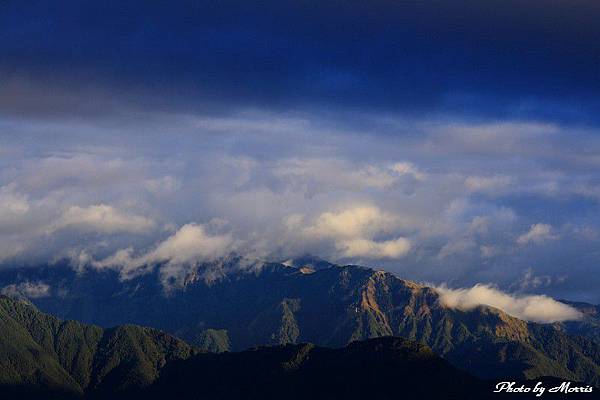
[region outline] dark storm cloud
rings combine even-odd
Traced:
[[[477,116],[543,118],[595,122],[600,100],[600,81],[597,77],[600,58],[600,5],[594,1],[487,1],[307,1],[285,2],[182,1],[176,2],[84,2],[73,1],[3,2],[0,6],[0,72],[12,89],[0,97],[4,112],[58,112],[78,107],[92,111],[120,98],[145,107],[199,108],[217,104],[280,107],[356,107],[405,112],[460,113]]]

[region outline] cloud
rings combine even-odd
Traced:
[[[45,283],[40,281],[36,282],[30,282],[28,281],[17,284],[13,284],[3,287],[0,291],[1,294],[11,297],[23,297],[33,299],[41,298],[50,296],[50,286]]]
[[[411,248],[411,244],[409,240],[403,237],[396,239],[377,242],[367,239],[359,239],[341,240],[336,242],[336,246],[342,253],[343,257],[349,258],[362,257],[375,259],[386,258],[394,259],[399,258],[407,254]]]
[[[390,169],[400,175],[409,175],[413,176],[417,180],[421,180],[425,179],[425,174],[416,167],[413,163],[407,162],[398,162],[393,164]]]
[[[176,178],[172,176],[163,176],[163,177],[152,179],[148,179],[145,183],[146,189],[151,193],[158,196],[175,192],[180,186],[180,184]]]
[[[393,225],[394,216],[384,213],[377,207],[369,205],[361,205],[347,208],[337,212],[325,212],[318,216],[313,226],[306,229],[305,232],[310,235],[319,236],[326,236],[340,238],[350,238],[360,236],[371,236],[377,232],[389,230]]]
[[[313,224],[302,230],[304,236],[314,240],[325,239],[333,240],[339,257],[348,258],[357,258],[361,257],[375,259],[388,258],[393,259],[403,257],[411,250],[411,242],[407,238],[397,237],[393,239],[375,240],[376,236],[394,231],[402,221],[399,217],[389,213],[383,212],[377,207],[370,205],[358,205],[360,206],[349,207],[336,212],[324,212],[317,217]],[[296,226],[304,220],[293,214],[285,221],[288,226]]]
[[[156,249],[149,253],[145,257],[146,261],[151,263],[162,262],[168,262],[174,264],[178,264],[193,263],[201,260],[214,259],[222,256],[229,251],[233,241],[229,235],[209,235],[202,225],[194,224],[186,224],[180,228],[177,232],[158,245]]]
[[[517,243],[522,246],[532,243],[539,244],[551,240],[555,240],[559,238],[559,235],[554,233],[554,231],[551,225],[540,223],[531,225],[529,231],[528,231],[517,238]]]
[[[99,261],[91,261],[92,266],[99,269],[108,268],[119,270],[122,279],[128,279],[151,271],[154,266],[160,264],[160,270],[163,283],[168,285],[181,283],[187,274],[194,271],[200,263],[213,261],[224,256],[233,250],[233,238],[229,235],[212,235],[206,232],[205,226],[191,223],[183,226],[172,235],[160,243],[154,249],[135,257],[133,248],[121,249],[111,256]]]
[[[449,289],[444,285],[434,288],[440,295],[439,300],[442,305],[449,308],[456,308],[462,310],[470,310],[482,305],[492,306],[501,310],[512,316],[531,322],[549,323],[581,319],[581,315],[576,309],[543,295],[528,295],[518,296],[505,293],[491,285],[477,284],[471,288]]]
[[[142,233],[147,232],[155,227],[155,223],[150,219],[141,216],[128,214],[121,211],[111,206],[102,204],[85,207],[73,206],[68,208],[52,226],[49,231],[54,231],[68,228],[83,231],[105,233],[105,234],[121,232],[138,233]]]
[[[335,190],[359,191],[369,189],[387,190],[397,188],[412,189],[415,183],[424,179],[426,175],[413,164],[409,162],[383,163],[363,163],[359,165],[349,160],[328,158],[289,159],[277,162],[272,169],[273,176],[278,181],[278,185],[304,191],[307,197],[312,197],[319,193]]]
[[[539,290],[575,300],[599,301],[593,286],[600,278],[589,274],[597,258],[592,232],[599,230],[598,202],[580,189],[598,187],[600,140],[594,128],[589,135],[573,127],[537,122],[460,121],[453,118],[390,116],[363,113],[347,114],[298,111],[294,113],[264,110],[231,110],[221,113],[193,113],[188,110],[159,113],[124,109],[120,119],[0,119],[0,127],[4,133],[0,171],[0,260],[3,266],[33,265],[68,256],[70,251],[87,253],[91,260],[107,261],[107,256],[116,256],[112,263],[133,265],[132,273],[145,270],[134,262],[154,250],[169,235],[190,222],[223,218],[229,222],[225,229],[202,225],[207,237],[228,235],[238,251],[265,259],[286,259],[307,252],[329,259],[373,265],[396,272],[409,279],[441,282],[450,280],[466,287],[480,281],[495,282],[507,288],[530,265],[541,266],[537,275],[560,276],[569,265],[569,288],[555,281]],[[560,246],[531,246],[525,251],[516,251],[516,240],[543,216],[553,214],[553,227],[545,240],[561,235]],[[572,234],[581,225],[590,234]]]
[[[472,239],[468,238],[458,238],[451,240],[442,247],[439,252],[437,257],[441,260],[453,255],[460,254],[472,249],[477,245]]]
[[[489,258],[493,257],[497,254],[499,250],[495,247],[490,245],[481,245],[480,248],[480,252],[482,257],[485,258]]]
[[[28,212],[30,208],[30,205],[27,196],[17,191],[15,183],[0,187],[0,222],[5,222],[21,216]]]
[[[512,178],[508,176],[468,176],[465,181],[465,187],[471,192],[489,193],[490,194],[497,193],[501,193],[510,186],[512,182]]]
[[[515,289],[519,291],[524,291],[533,289],[537,290],[549,287],[553,285],[560,284],[567,280],[567,275],[563,274],[553,276],[547,275],[540,275],[536,274],[533,268],[529,267],[523,271],[522,277],[517,281],[513,284],[510,287]]]

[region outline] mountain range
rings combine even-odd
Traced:
[[[1,398],[38,399],[162,399],[167,398],[190,399],[301,399],[310,398],[351,399],[374,398],[388,399],[397,398],[417,399],[429,397],[449,399],[475,399],[510,398],[507,394],[500,395],[493,393],[494,383],[478,379],[456,368],[438,356],[427,345],[396,337],[386,337],[354,342],[340,349],[321,348],[312,344],[292,344],[255,348],[241,352],[213,353],[200,351],[172,336],[153,329],[130,325],[106,329],[73,321],[64,321],[41,312],[31,303],[2,296],[0,302],[0,394]],[[546,377],[542,382],[547,386],[558,386],[560,381]],[[596,393],[577,394],[581,398],[597,398]],[[535,382],[518,382],[532,387]]]
[[[230,257],[200,267],[189,273],[178,287],[165,287],[157,268],[146,274],[123,280],[117,270],[73,269],[66,263],[41,268],[5,270],[0,272],[0,286],[16,288],[43,284],[45,289],[28,299],[41,310],[63,318],[100,326],[101,336],[114,331],[101,329],[127,324],[135,324],[159,329],[187,341],[198,351],[239,351],[262,345],[282,345],[308,343],[331,348],[341,348],[357,341],[388,336],[401,337],[427,346],[454,366],[480,379],[532,379],[549,376],[600,386],[600,349],[598,307],[582,303],[569,303],[583,312],[583,320],[561,323],[543,324],[524,321],[493,307],[481,306],[465,311],[444,306],[436,289],[399,278],[393,274],[353,265],[341,266],[311,257],[283,263],[264,263],[247,267],[239,257]],[[178,356],[183,360],[193,353],[190,347]],[[101,380],[89,377],[91,383],[101,386]]]

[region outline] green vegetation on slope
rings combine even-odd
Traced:
[[[73,321],[64,321],[40,312],[30,304],[0,296],[0,385],[5,386],[26,386],[30,388],[46,388],[58,391],[80,394],[86,392],[118,391],[146,386],[155,380],[160,369],[169,361],[188,358],[196,351],[184,342],[154,329],[128,325],[106,330],[96,326],[83,324]]]

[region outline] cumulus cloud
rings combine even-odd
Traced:
[[[514,295],[503,292],[491,285],[477,284],[470,288],[451,289],[443,285],[435,288],[440,296],[439,300],[442,305],[449,308],[456,308],[462,310],[470,310],[482,305],[486,305],[497,308],[515,317],[528,321],[544,323],[548,323],[581,319],[581,314],[574,308],[543,295]]]
[[[110,268],[119,270],[122,278],[127,279],[150,271],[155,265],[160,264],[160,271],[164,283],[168,284],[181,282],[185,275],[196,268],[199,263],[212,261],[224,256],[232,250],[233,240],[230,235],[212,235],[208,233],[203,225],[195,224],[186,224],[151,250],[135,257],[133,248],[128,248],[117,251],[114,255],[99,261],[93,261],[91,265],[99,269]]]
[[[186,224],[180,228],[177,232],[158,245],[156,249],[149,253],[146,257],[147,262],[161,262],[168,261],[169,263],[178,264],[192,263],[205,259],[213,259],[224,255],[230,248],[232,241],[231,237],[227,235],[213,235],[208,234],[202,225],[194,224]]]
[[[0,293],[6,296],[13,297],[24,297],[30,299],[34,299],[46,297],[50,296],[50,286],[45,283],[40,281],[36,282],[31,282],[27,281],[16,284],[12,284],[4,287],[0,290]]]
[[[308,235],[320,236],[343,237],[349,238],[360,236],[371,236],[377,232],[389,230],[393,225],[394,216],[384,213],[377,207],[370,205],[358,205],[360,206],[350,207],[337,212],[325,212],[319,215],[314,224],[305,231]]]
[[[528,231],[517,238],[517,243],[522,246],[532,243],[539,244],[547,241],[559,239],[559,235],[555,233],[553,227],[550,225],[541,223],[537,223],[532,225]]]
[[[155,227],[155,223],[150,219],[140,216],[125,213],[111,206],[102,204],[85,207],[73,206],[67,209],[49,230],[53,231],[68,228],[85,231],[104,233],[114,233],[119,232],[140,233],[147,232]]]
[[[340,257],[351,258],[362,257],[375,259],[386,258],[399,258],[407,254],[411,248],[410,240],[404,237],[382,240],[374,240],[377,235],[388,233],[398,227],[401,221],[398,216],[381,211],[378,207],[370,205],[358,205],[360,206],[349,207],[336,212],[326,212],[319,215],[313,224],[303,229],[304,236],[313,239],[324,239],[333,240]],[[292,216],[287,220],[287,224],[299,224],[303,221],[296,216]]]

